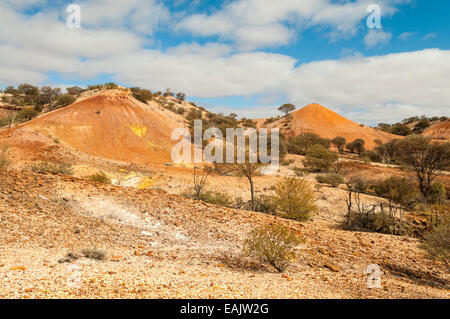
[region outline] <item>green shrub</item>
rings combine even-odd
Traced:
[[[185,112],[185,108],[183,107],[178,107],[176,111],[176,113],[181,114],[179,115],[183,115]]]
[[[280,272],[284,271],[295,257],[295,249],[301,242],[295,233],[288,228],[280,225],[267,225],[253,230],[245,241],[243,250],[246,255],[255,258],[262,263],[267,263]]]
[[[40,163],[32,166],[32,172],[40,173],[44,174],[45,173],[53,174],[72,175],[73,171],[70,165],[66,164],[59,164],[47,162],[42,162]]]
[[[365,155],[371,160],[369,161],[376,162],[382,162],[382,158],[380,154],[378,152],[374,151],[367,151]]]
[[[33,108],[25,108],[23,109],[17,113],[17,120],[22,121],[28,121],[32,119],[38,115],[39,113],[39,111],[38,111]]]
[[[317,211],[316,200],[314,190],[310,183],[304,179],[293,177],[287,177],[275,185],[275,195],[272,200],[279,210],[286,213],[286,217],[292,219],[300,221],[305,221],[309,219],[311,214]]]
[[[315,171],[325,171],[331,168],[332,164],[338,160],[338,155],[335,153],[330,151],[321,145],[312,145],[306,153],[306,155],[304,163],[305,167],[309,168]]]
[[[206,191],[205,192],[201,192],[200,196],[200,200],[212,204],[227,207],[231,207],[234,205],[233,204],[232,200],[228,194],[220,192]]]
[[[76,100],[76,99],[73,95],[69,94],[62,94],[57,97],[53,106],[54,107],[63,107],[71,104],[75,102]]]
[[[444,265],[450,270],[450,220],[448,212],[444,219],[427,234],[425,236],[425,241],[421,247],[426,250],[430,256],[444,263]]]
[[[348,181],[346,183],[349,188],[350,189],[357,192],[366,192],[369,188],[371,186],[371,182],[367,180],[368,179],[363,176],[359,175],[355,175],[350,177]]]
[[[447,196],[446,194],[446,190],[445,185],[441,182],[433,182],[430,187],[430,190],[428,196],[428,201],[431,203],[441,203],[445,201]]]
[[[92,181],[107,184],[111,184],[111,179],[103,172],[98,172],[94,174],[87,177],[87,179],[91,180]]]
[[[336,187],[344,183],[344,177],[338,174],[329,173],[331,174],[325,174],[316,176],[316,180],[320,183],[326,184],[330,184],[332,186]]]
[[[293,167],[292,169],[296,175],[297,176],[299,177],[303,177],[309,174],[309,171],[306,169],[305,168]]]
[[[140,101],[144,103],[147,103],[147,101],[152,100],[153,96],[152,92],[149,90],[145,89],[141,89],[138,87],[131,89],[133,97]]]
[[[395,203],[399,204],[406,207],[410,206],[412,202],[416,199],[418,193],[414,184],[412,183],[406,178],[392,176],[384,180],[376,182],[373,187],[376,194],[383,197],[387,198]]]

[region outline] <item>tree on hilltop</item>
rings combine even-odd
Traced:
[[[291,111],[292,112],[296,109],[295,105],[288,103],[286,104],[284,104],[278,108],[278,110],[284,113],[286,114],[284,115],[288,115]]]

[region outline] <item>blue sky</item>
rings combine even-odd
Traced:
[[[382,122],[391,123],[412,115],[450,115],[450,94],[448,82],[450,78],[450,2],[443,0],[334,0],[239,0],[217,1],[100,0],[64,1],[29,0],[0,0],[0,71],[0,87],[22,83],[59,86],[91,84],[112,81],[125,86],[141,86],[155,91],[167,88],[185,92],[190,100],[219,112],[235,112],[242,116],[256,118],[277,115],[276,107],[287,102],[294,103],[298,108],[315,101],[353,120],[370,125]],[[68,29],[66,7],[72,3],[80,5],[81,29]],[[370,4],[378,4],[381,10],[381,29],[369,29],[366,22],[369,14],[366,10]]]

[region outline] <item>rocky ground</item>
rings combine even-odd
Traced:
[[[344,214],[340,200],[340,190],[324,191],[319,199],[320,211],[313,221],[302,223],[286,220],[263,214],[220,207],[189,199],[161,190],[143,190],[95,183],[73,177],[11,171],[0,173],[0,297],[5,298],[255,298],[448,298],[449,275],[443,266],[427,258],[420,248],[418,239],[370,233],[344,231],[339,226]],[[266,266],[262,266],[242,256],[242,241],[253,228],[268,223],[281,223],[295,230],[305,241],[297,249],[297,258],[286,272],[281,274]],[[382,272],[380,289],[368,289],[365,272],[369,264],[378,264]],[[102,260],[81,257],[86,249],[102,252]]]

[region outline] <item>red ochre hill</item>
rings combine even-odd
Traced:
[[[335,137],[340,136],[345,137],[348,143],[358,138],[365,139],[366,148],[371,149],[376,146],[375,140],[380,139],[383,143],[401,137],[381,131],[369,127],[363,126],[357,123],[347,119],[333,111],[319,104],[310,104],[292,113],[287,117],[283,117],[274,122],[266,126],[272,128],[278,127],[287,137],[294,137],[305,132],[311,132],[325,138],[333,139]]]
[[[154,103],[145,104],[135,99],[127,90],[107,90],[80,99],[72,105],[52,111],[30,121],[22,124],[1,134],[8,144],[20,148],[24,148],[26,144],[33,145],[44,143],[46,137],[50,137],[64,145],[86,154],[124,162],[144,164],[159,164],[171,161],[171,148],[174,143],[169,139],[174,128],[183,127],[177,120],[158,108]],[[32,139],[37,140],[33,144]]]

